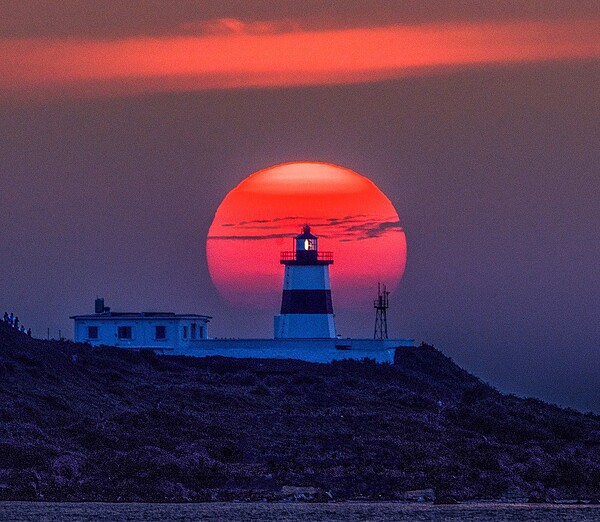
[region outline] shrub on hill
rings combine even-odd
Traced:
[[[100,348],[66,342],[34,340],[0,325],[0,498],[30,500],[181,501],[280,498],[283,486],[315,487],[315,498],[402,498],[404,491],[433,488],[438,496],[458,499],[521,496],[589,498],[600,496],[600,419],[533,400],[503,395],[460,368],[431,345],[399,350],[395,365],[353,361],[317,364],[288,360],[240,360],[224,358],[192,358],[159,356],[150,352]]]

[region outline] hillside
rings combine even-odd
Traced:
[[[402,491],[427,488],[462,499],[513,496],[551,498],[597,498],[600,494],[600,417],[555,407],[536,400],[503,395],[471,376],[434,348],[426,345],[400,351],[395,365],[348,361],[325,365],[295,361],[173,357],[29,338],[1,324],[0,329],[0,500],[17,499],[132,501],[184,501],[276,498],[283,486],[313,486],[317,498],[400,498]]]

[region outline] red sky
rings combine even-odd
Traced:
[[[199,0],[1,0],[0,5],[0,210],[6,222],[0,229],[0,313],[13,311],[38,335],[70,332],[69,315],[92,310],[95,295],[104,296],[113,310],[168,310],[212,314],[211,333],[217,336],[269,336],[280,299],[273,300],[272,312],[228,305],[213,286],[206,260],[206,237],[218,207],[230,191],[252,173],[272,165],[301,159],[342,164],[375,182],[397,210],[408,241],[406,272],[391,298],[390,333],[433,343],[464,367],[503,389],[600,411],[600,324],[597,319],[600,304],[600,172],[600,0]],[[350,336],[372,335],[374,315],[371,302],[358,311],[336,307],[338,332]],[[332,273],[342,266],[337,245]],[[289,221],[291,235],[300,223]]]
[[[166,34],[142,34],[114,35],[107,29],[105,36],[80,32],[70,34],[21,33],[0,35],[0,100],[119,96],[142,92],[163,92],[248,87],[270,87],[356,83],[428,73],[442,69],[489,64],[503,64],[571,59],[600,59],[600,17],[586,20],[548,16],[543,18],[426,21],[416,24],[380,22],[367,25],[357,20],[352,27],[320,27],[308,18],[292,18],[255,20],[231,17],[181,21]]]

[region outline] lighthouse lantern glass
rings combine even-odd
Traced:
[[[303,233],[295,237],[295,251],[302,254],[300,255],[310,255],[311,258],[317,255],[317,250],[318,240],[316,236],[310,234],[310,228],[307,224],[303,229]]]
[[[316,250],[316,240],[310,239],[304,239],[303,245],[303,249],[306,251],[312,251]]]

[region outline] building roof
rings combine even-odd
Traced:
[[[116,319],[195,319],[208,321],[213,318],[211,316],[195,314],[178,314],[171,312],[102,312],[104,313],[92,314],[87,314],[70,316],[70,319],[99,319],[101,320]]]

